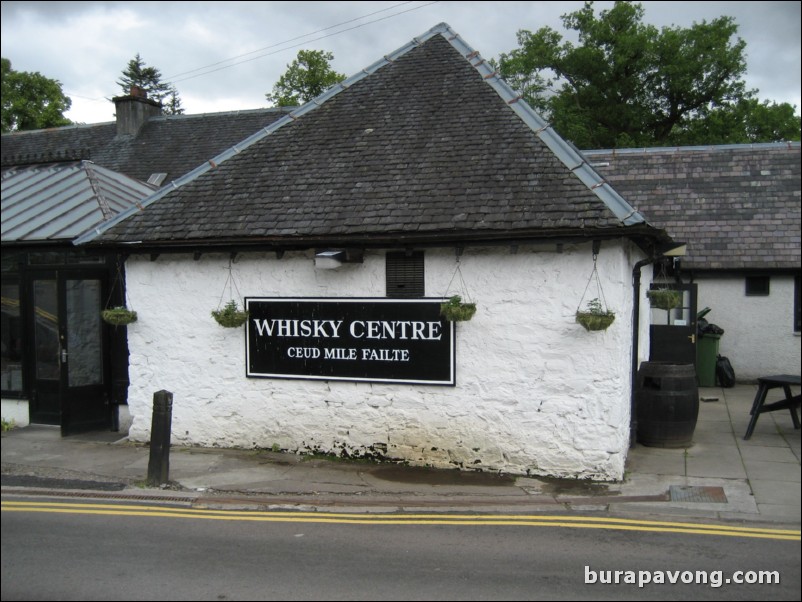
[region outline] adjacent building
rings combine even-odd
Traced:
[[[799,142],[790,143],[587,151],[583,153],[598,171],[634,206],[647,215],[651,223],[670,232],[675,239],[688,242],[687,254],[662,278],[698,288],[698,310],[710,309],[705,318],[725,330],[718,343],[720,353],[729,358],[740,381],[751,382],[764,375],[799,373],[800,355],[800,255],[802,164]]]
[[[2,136],[2,372],[2,418],[23,426],[29,422],[59,425],[65,434],[89,428],[114,428],[127,419],[128,363],[126,328],[105,326],[100,320],[100,310],[124,303],[125,251],[75,248],[73,240],[150,195],[153,191],[197,167],[203,161],[287,113],[283,108],[192,116],[161,116],[159,105],[139,94],[115,98],[116,122],[10,133]]]

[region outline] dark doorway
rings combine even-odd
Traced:
[[[650,361],[663,361],[675,363],[696,365],[697,293],[697,284],[679,284],[651,284],[651,290],[671,288],[682,292],[682,301],[681,306],[669,310],[665,310],[652,307],[651,311],[650,334]]]
[[[101,315],[108,287],[107,273],[104,269],[66,268],[49,270],[29,270],[28,275],[28,296],[32,307],[28,327],[28,359],[26,363],[30,368],[31,393],[30,398],[30,418],[32,423],[61,425],[62,435],[111,426],[111,411],[107,389],[109,379],[108,342]]]

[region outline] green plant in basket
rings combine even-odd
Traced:
[[[137,313],[123,306],[119,306],[111,309],[103,310],[101,314],[102,319],[107,323],[115,326],[126,325],[137,321]]]
[[[598,298],[594,298],[588,302],[586,310],[576,312],[576,321],[589,331],[593,331],[606,330],[613,322],[615,318],[615,313],[611,311],[603,309],[602,305]]]
[[[682,294],[679,290],[663,289],[656,289],[647,291],[651,306],[659,309],[670,310],[680,306],[682,302]]]
[[[460,295],[456,295],[449,298],[447,302],[441,304],[441,316],[448,321],[468,321],[473,317],[476,311],[476,304],[472,303],[463,303]]]
[[[213,310],[211,313],[212,317],[222,326],[228,328],[233,328],[241,326],[248,318],[248,312],[239,310],[237,302],[232,300],[225,305],[223,309]]]

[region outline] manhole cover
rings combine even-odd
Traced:
[[[704,486],[670,486],[669,492],[671,501],[684,502],[717,503],[727,503],[727,499],[722,487]]]

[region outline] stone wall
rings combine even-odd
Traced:
[[[228,272],[228,256],[209,254],[195,260],[188,255],[132,256],[126,264],[129,301],[140,317],[129,329],[131,439],[149,440],[152,394],[162,388],[174,392],[173,443],[208,446],[270,448],[275,446],[291,451],[383,456],[407,460],[410,464],[606,480],[622,479],[629,440],[632,288],[630,266],[642,256],[625,242],[605,242],[597,263],[607,304],[617,312],[616,322],[605,332],[586,332],[573,317],[592,270],[591,246],[466,248],[460,260],[462,274],[478,310],[472,321],[456,325],[456,387],[245,378],[245,328],[223,329],[214,322],[209,312],[229,299],[223,288]],[[232,266],[241,296],[290,297],[385,297],[385,253],[367,251],[362,264],[348,264],[336,270],[314,269],[313,253],[244,254]],[[462,292],[447,287],[457,265],[454,249],[425,251],[426,297],[439,297]],[[648,349],[648,323],[641,328],[641,349]],[[596,295],[592,282],[585,300]]]

